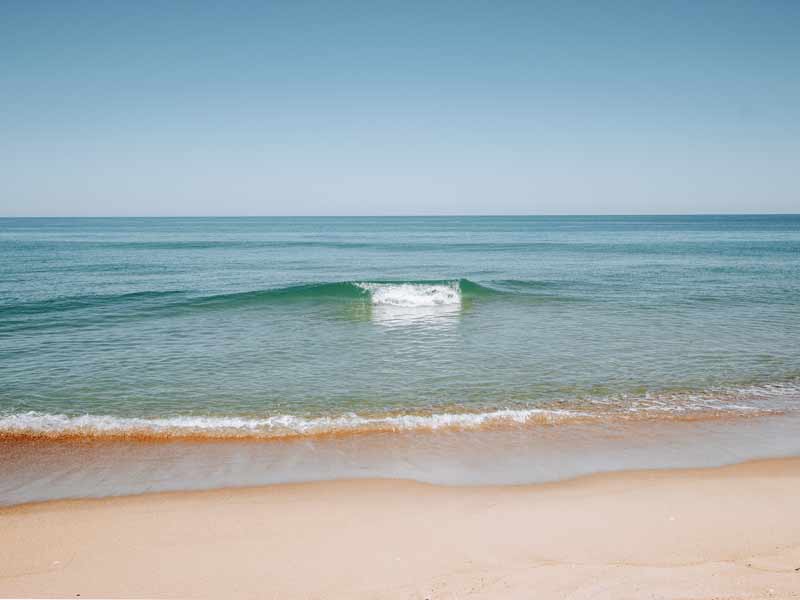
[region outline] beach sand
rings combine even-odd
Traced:
[[[711,469],[622,472],[595,475],[562,482],[526,486],[450,487],[391,480],[354,480],[195,492],[164,493],[108,499],[55,501],[0,509],[0,596],[10,597],[401,598],[800,598],[800,459],[779,459]]]

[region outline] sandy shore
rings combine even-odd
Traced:
[[[611,473],[544,485],[492,487],[441,487],[402,481],[342,481],[203,492],[169,493],[97,500],[55,501],[0,510],[0,596],[69,597],[396,598],[800,598],[800,459],[781,459],[713,469]]]

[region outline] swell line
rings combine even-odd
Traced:
[[[410,293],[427,294],[447,288],[454,290],[462,296],[472,298],[507,293],[514,288],[506,281],[497,287],[477,283],[467,279],[448,280],[371,280],[313,283],[243,291],[223,294],[193,295],[186,291],[175,290],[161,291],[145,291],[121,294],[90,294],[79,296],[53,298],[0,305],[0,312],[4,317],[25,316],[73,311],[84,309],[129,306],[158,306],[159,302],[166,307],[229,307],[252,303],[312,300],[322,301],[331,300],[353,300],[375,297],[377,293],[400,289]]]

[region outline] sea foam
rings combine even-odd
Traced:
[[[365,414],[349,413],[326,416],[279,415],[184,415],[136,417],[90,414],[78,415],[56,414],[32,411],[0,414],[0,436],[61,437],[206,438],[276,438],[385,432],[457,430],[599,422],[610,424],[644,420],[690,420],[738,417],[749,418],[795,412],[800,394],[800,382],[785,382],[772,384],[678,392],[646,393],[642,395],[622,395],[564,400],[541,407],[501,408],[481,411],[457,410],[437,412]]]
[[[359,283],[355,285],[368,292],[374,305],[392,306],[408,308],[415,307],[446,306],[460,305],[461,301],[461,292],[460,285],[458,281],[449,283],[437,284],[405,283]]]
[[[578,417],[581,413],[564,410],[526,409],[515,410],[505,409],[479,413],[443,413],[424,415],[409,414],[374,417],[363,416],[353,413],[328,417],[304,417],[289,415],[280,415],[258,418],[227,416],[180,416],[156,418],[117,417],[109,415],[89,415],[73,416],[35,412],[18,413],[0,417],[0,435],[85,436],[110,437],[127,436],[181,437],[261,437],[268,438],[377,431],[400,431],[479,428],[492,424],[523,424],[533,422],[547,424]]]

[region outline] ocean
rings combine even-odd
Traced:
[[[714,463],[800,451],[797,417],[800,400],[800,215],[731,216],[234,218],[74,218],[0,219],[0,450],[0,503],[67,496],[357,476],[409,477],[446,483],[525,482],[613,468]]]

